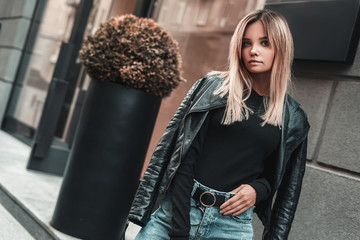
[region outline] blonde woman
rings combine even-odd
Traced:
[[[252,214],[254,210],[264,225],[263,239],[287,239],[298,203],[306,161],[307,135],[309,126],[306,115],[297,102],[287,94],[291,79],[291,66],[293,58],[293,44],[292,37],[285,19],[277,13],[269,10],[259,10],[250,13],[239,22],[231,40],[229,54],[229,69],[225,72],[213,72],[194,84],[170,122],[152,157],[151,161],[139,186],[129,217],[130,221],[144,226],[137,236],[135,240],[186,239],[253,239]],[[161,204],[155,212],[151,214],[158,200]]]

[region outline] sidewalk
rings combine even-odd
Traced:
[[[4,240],[51,239],[74,240],[78,239],[62,233],[56,230],[49,225],[56,204],[57,198],[61,185],[62,178],[57,176],[50,175],[35,171],[27,170],[26,167],[31,148],[27,145],[19,141],[10,135],[0,130],[0,226],[0,240]],[[140,227],[131,224],[126,233],[126,240],[133,240]]]

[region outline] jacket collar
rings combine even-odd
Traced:
[[[227,102],[227,97],[220,97],[219,95],[215,95],[213,91],[217,90],[222,82],[222,79],[216,76],[208,76],[205,81],[206,81],[203,86],[199,91],[199,96],[195,97],[194,102],[191,107],[190,112],[200,112],[220,107],[225,106]],[[293,99],[290,95],[286,94],[284,103],[283,114],[283,121],[282,126],[286,126],[289,120],[287,115],[294,111],[298,108],[300,104]]]
[[[198,97],[194,98],[194,103],[191,108],[189,112],[201,112],[220,107],[225,106],[227,102],[227,97],[220,97],[219,95],[215,95],[213,91],[217,90],[220,85],[222,81],[219,77],[210,76],[204,81],[206,81],[201,89],[200,89]]]

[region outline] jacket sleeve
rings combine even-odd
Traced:
[[[155,202],[158,193],[157,189],[160,182],[166,169],[173,151],[181,122],[189,108],[194,95],[201,82],[205,80],[204,78],[197,81],[188,92],[166,128],[163,135],[154,151],[149,164],[143,177],[140,181],[130,212],[128,219],[136,224],[141,226],[145,225],[148,220]]]
[[[307,142],[307,136],[293,152],[290,157],[286,171],[283,179],[278,190],[275,202],[273,208],[271,216],[271,222],[270,227],[269,236],[264,239],[270,240],[284,240],[288,239],[288,237],[294,217],[297,206],[299,200],[303,177],[305,172],[306,164]]]

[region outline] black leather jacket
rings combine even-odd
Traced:
[[[168,188],[180,164],[182,158],[187,152],[193,140],[211,109],[225,106],[227,99],[213,94],[214,90],[218,88],[222,80],[216,76],[209,76],[197,81],[189,91],[168,125],[153,154],[147,170],[140,182],[129,216],[129,220],[141,226],[146,224],[152,212],[156,202],[160,199]],[[270,183],[272,187],[271,197],[257,205],[254,210],[264,225],[263,239],[270,240],[279,239],[287,239],[298,203],[306,162],[307,136],[309,125],[306,115],[297,102],[287,95],[284,105],[283,123],[281,134],[281,141],[276,155],[274,159],[275,165],[271,167],[271,174]],[[274,205],[272,203],[277,190]]]

